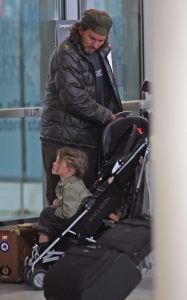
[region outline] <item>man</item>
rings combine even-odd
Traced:
[[[55,190],[58,180],[51,172],[52,164],[55,160],[57,150],[64,146],[79,148],[85,151],[88,156],[89,168],[83,179],[87,188],[90,188],[96,178],[98,151],[103,129],[110,121],[115,119],[115,114],[122,111],[122,107],[116,84],[107,57],[110,51],[108,44],[108,34],[113,23],[111,17],[105,12],[93,9],[84,12],[82,21],[75,23],[70,30],[70,36],[59,45],[54,51],[50,60],[48,77],[47,79],[41,121],[41,131],[42,151],[43,161],[47,179],[47,200],[51,205],[55,198]]]

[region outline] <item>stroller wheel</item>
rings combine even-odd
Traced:
[[[23,271],[23,274],[22,275],[25,282],[28,283],[30,282],[31,268],[31,266],[27,266]]]
[[[36,290],[43,290],[43,283],[44,277],[47,271],[43,269],[37,269],[33,271],[30,277],[30,285]]]

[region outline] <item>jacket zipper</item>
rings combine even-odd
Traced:
[[[112,77],[113,81],[114,86],[115,84],[115,89],[113,88],[116,98],[118,98],[120,102],[120,98],[118,90],[114,76],[113,71],[112,73],[112,69],[111,72],[113,79]],[[107,62],[110,69],[111,69],[111,67],[108,60],[107,55],[105,55],[105,59]],[[105,66],[106,72],[107,70],[107,69],[103,56],[99,56],[101,57],[103,62]],[[117,100],[117,105],[120,110],[123,108],[119,106],[121,105],[119,104]]]
[[[96,79],[95,70],[92,64],[86,57],[87,56],[82,55],[82,56],[88,63],[91,67],[92,70],[95,83],[95,99],[97,103],[97,86]]]

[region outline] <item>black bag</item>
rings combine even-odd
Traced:
[[[135,263],[135,264],[139,264],[144,258],[151,250],[151,219],[150,215],[144,214],[143,215],[133,218],[126,219],[117,223],[111,228],[102,233],[101,237],[97,239],[97,243],[95,244],[109,249],[118,251],[118,252],[127,254]]]
[[[83,247],[77,246],[69,249],[48,271],[44,278],[44,294],[46,299],[81,300],[124,300],[140,281],[141,279],[141,274],[134,263],[130,260],[128,256],[124,254],[120,254],[115,251],[110,251],[101,247],[91,246]]]

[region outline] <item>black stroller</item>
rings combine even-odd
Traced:
[[[119,114],[116,120],[110,122],[104,130],[102,142],[101,161],[98,174],[98,179],[90,191],[94,194],[82,210],[78,211],[73,217],[64,221],[60,224],[53,224],[51,231],[53,235],[53,241],[47,249],[40,255],[37,254],[36,248],[33,249],[32,259],[26,258],[25,263],[25,269],[23,273],[24,280],[31,285],[35,290],[43,290],[43,279],[47,271],[37,266],[46,263],[50,264],[59,259],[66,249],[70,246],[80,245],[88,243],[95,243],[98,235],[112,225],[108,220],[108,216],[117,210],[122,211],[123,218],[128,218],[134,216],[136,209],[136,197],[139,191],[144,167],[149,150],[148,135],[148,121],[144,118],[137,116],[131,116],[124,112]],[[138,165],[141,157],[143,157],[143,161],[139,179],[134,188],[134,178],[135,170]],[[61,248],[62,243],[65,247]]]

